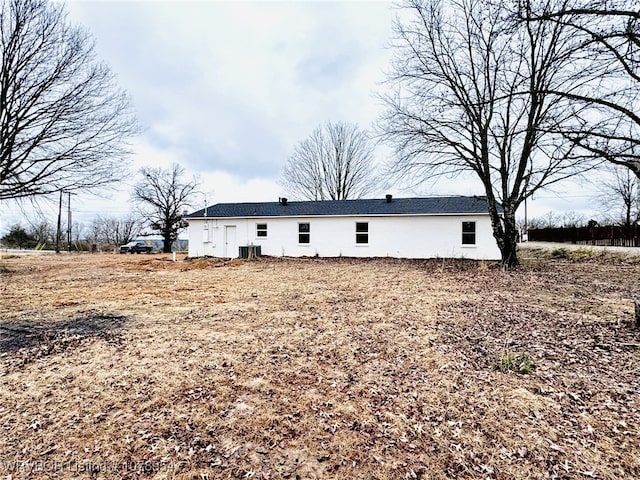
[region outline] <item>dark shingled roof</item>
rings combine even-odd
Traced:
[[[196,218],[211,217],[216,218],[227,217],[242,218],[246,217],[337,216],[396,215],[462,214],[487,214],[486,197],[451,196],[450,197],[410,198],[393,198],[391,203],[384,199],[337,200],[317,201],[288,201],[285,206],[279,202],[253,203],[222,203],[207,207],[206,212],[202,209],[190,214],[185,218]]]

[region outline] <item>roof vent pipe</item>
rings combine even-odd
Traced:
[[[286,206],[288,202],[288,199],[285,197],[281,197],[280,200],[281,205]]]
[[[390,194],[386,194],[386,201],[387,203],[391,203],[392,201],[393,196]]]

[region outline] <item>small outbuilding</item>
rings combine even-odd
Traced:
[[[493,236],[485,198],[464,196],[413,198],[396,198],[387,194],[387,198],[331,201],[288,201],[283,197],[277,202],[253,203],[225,203],[213,205],[186,216],[189,223],[189,257],[209,256],[233,258],[253,253],[272,256],[369,257],[500,259],[500,253]]]

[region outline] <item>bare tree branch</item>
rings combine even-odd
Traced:
[[[41,0],[7,0],[0,3],[0,51],[2,55],[0,74],[0,200],[43,195],[62,190],[85,190],[110,184],[123,178],[125,171],[123,159],[129,154],[128,140],[138,129],[128,98],[117,86],[114,75],[106,65],[96,61],[93,40],[86,31],[68,23],[63,5]]]
[[[571,32],[570,42],[575,52],[583,59],[587,58],[592,67],[579,85],[547,92],[573,101],[580,110],[571,122],[559,125],[559,131],[585,156],[599,157],[616,164],[629,167],[640,179],[640,6],[636,0],[556,0],[542,1],[522,0],[520,4],[519,17],[523,22],[561,25]]]
[[[280,183],[294,197],[311,200],[339,200],[359,198],[371,193],[379,186],[379,180],[375,174],[373,147],[366,132],[353,124],[339,122],[335,124],[329,122],[314,130],[310,137],[299,143],[283,170]]]
[[[142,168],[140,172],[142,179],[135,185],[132,196],[134,200],[141,202],[139,209],[141,215],[149,224],[152,229],[158,231],[163,237],[164,244],[163,251],[167,253],[171,252],[171,246],[178,236],[179,231],[185,227],[183,219],[185,209],[191,206],[190,197],[195,193],[199,183],[195,177],[186,181],[181,178],[185,172],[184,168],[176,163],[166,170],[158,168]]]
[[[140,221],[131,215],[119,218],[99,215],[92,222],[90,229],[91,240],[99,244],[118,247],[117,246],[125,244],[129,242],[139,235],[142,225]]]
[[[621,223],[628,227],[637,222],[640,218],[640,200],[638,186],[639,179],[633,173],[630,169],[623,166],[615,165],[610,165],[607,172],[609,175],[603,178],[601,177],[598,185],[600,193],[598,200],[610,222]]]
[[[588,62],[573,63],[576,59],[565,27],[559,23],[525,22],[514,20],[513,5],[509,0],[409,0],[403,6],[412,14],[410,20],[396,21],[395,55],[388,81],[396,87],[395,94],[381,97],[387,109],[380,122],[381,135],[395,147],[397,157],[391,166],[392,174],[417,183],[442,175],[455,176],[463,172],[473,172],[484,187],[495,239],[501,251],[503,263],[511,268],[517,265],[516,248],[517,231],[515,212],[524,199],[543,188],[589,170],[593,165],[585,160],[574,158],[575,144],[566,141],[558,131],[560,125],[574,117],[576,110],[568,99],[552,94],[557,90],[580,81]]]

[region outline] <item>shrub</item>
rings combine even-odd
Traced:
[[[551,250],[550,255],[553,258],[565,259],[569,259],[570,253],[568,249],[566,248],[555,248]]]
[[[579,262],[583,261],[588,260],[594,257],[596,253],[593,249],[589,248],[579,248],[574,250],[570,254],[570,259],[575,262]]]
[[[509,371],[522,374],[527,374],[532,373],[535,368],[535,365],[532,358],[526,353],[505,352],[498,361],[495,367],[498,370],[505,373]]]
[[[553,248],[549,254],[551,258],[558,259],[564,259],[569,260],[573,262],[581,262],[585,261],[590,260],[595,257],[599,253],[594,250],[595,249],[583,247],[573,249],[561,247],[559,248]]]

